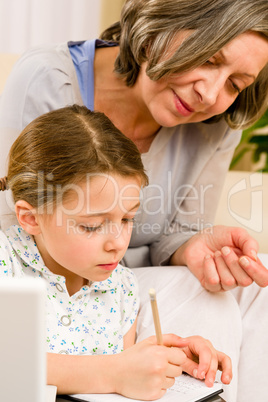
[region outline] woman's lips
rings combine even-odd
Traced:
[[[118,263],[119,262],[114,262],[116,263],[106,264],[98,264],[98,268],[99,267],[104,270],[108,271],[112,271],[117,267]]]
[[[194,111],[189,105],[180,99],[174,91],[173,92],[174,94],[175,106],[178,112],[183,116],[187,116],[191,115]]]

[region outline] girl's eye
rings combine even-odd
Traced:
[[[135,222],[135,218],[134,217],[132,218],[123,218],[122,221],[124,223],[134,223]]]
[[[102,225],[86,226],[82,225],[79,227],[81,227],[83,231],[88,232],[94,232],[101,228],[102,226]]]

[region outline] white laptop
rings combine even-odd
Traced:
[[[46,387],[46,363],[45,340],[45,286],[42,280],[33,278],[21,279],[10,278],[10,279],[0,279],[0,402],[55,402],[56,394],[56,387]]]

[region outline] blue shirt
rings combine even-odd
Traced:
[[[82,99],[83,99],[84,104],[89,110],[94,110],[94,65],[95,49],[98,47],[104,47],[115,46],[118,44],[103,41],[98,39],[97,40],[93,39],[95,40],[91,40],[80,42],[68,42],[69,49],[75,68],[77,76]]]

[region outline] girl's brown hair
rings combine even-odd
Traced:
[[[140,178],[143,186],[149,182],[144,170],[139,151],[133,142],[121,133],[103,113],[93,112],[82,106],[74,105],[47,113],[37,118],[27,126],[16,140],[10,150],[7,180],[8,186],[12,191],[14,202],[23,199],[36,208],[56,203],[56,190],[58,190],[83,181],[89,174],[110,173],[117,174],[121,176],[136,176]]]
[[[182,73],[193,69],[203,64],[229,42],[241,34],[248,31],[254,31],[268,39],[268,0],[145,0],[126,0],[122,10],[120,22],[116,23],[101,34],[102,39],[119,43],[120,51],[115,64],[115,71],[125,79],[128,86],[133,86],[139,73],[141,64],[147,60],[147,75],[153,80],[157,80],[166,75]],[[260,73],[254,83],[244,90],[237,98],[233,105],[222,115],[213,117],[206,122],[214,122],[224,117],[230,127],[235,129],[247,127],[255,122],[264,112],[268,105],[268,64]],[[179,32],[192,32],[175,52],[169,56],[170,47]]]

